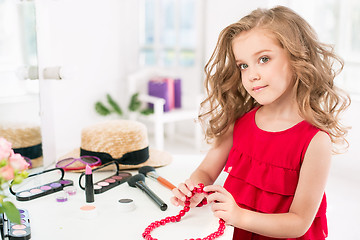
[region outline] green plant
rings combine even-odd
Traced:
[[[132,95],[131,98],[128,108],[130,111],[134,112],[139,110],[141,105],[141,103],[138,98],[139,93],[136,93]]]
[[[135,112],[137,111],[144,115],[149,115],[153,113],[154,113],[153,109],[148,108],[142,109],[140,109],[141,105],[141,103],[139,99],[138,100],[139,93],[134,93],[131,97],[130,102],[128,108],[130,111]]]
[[[120,116],[124,115],[120,107],[117,103],[111,96],[110,94],[106,94],[107,102],[109,106],[105,106],[101,101],[97,101],[95,104],[95,109],[97,113],[103,116],[106,116],[111,114],[114,113]]]
[[[124,115],[121,109],[121,108],[117,102],[112,98],[110,94],[105,95],[107,99],[107,103],[109,106],[106,105],[100,101],[95,102],[95,110],[99,115],[106,116],[114,113],[120,116]],[[131,96],[130,102],[128,108],[129,111],[134,112],[138,112],[143,115],[148,115],[154,113],[153,109],[148,108],[142,109],[141,108],[141,103],[138,98],[139,94],[140,93],[136,93]]]

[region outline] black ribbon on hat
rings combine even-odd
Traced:
[[[116,159],[112,157],[109,153],[101,152],[96,152],[90,151],[80,148],[80,156],[95,156],[101,159],[102,164],[105,164],[112,161],[116,161],[118,164],[127,165],[137,165],[143,163],[149,159],[149,148],[147,147],[142,149],[126,153],[120,158]]]
[[[21,148],[13,148],[14,153],[18,153],[22,155],[24,157],[26,157],[30,159],[35,159],[41,157],[43,153],[42,152],[42,143],[38,144],[33,146]]]

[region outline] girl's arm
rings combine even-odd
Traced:
[[[293,201],[291,205],[288,213],[268,214],[255,212],[238,207],[230,193],[220,186],[208,186],[203,190],[210,191],[215,191],[215,193],[208,196],[208,202],[214,202],[212,208],[216,217],[222,218],[226,223],[245,230],[270,237],[279,238],[295,238],[304,235],[312,224],[321,202],[329,172],[331,160],[331,144],[330,137],[325,133],[320,131],[314,137],[309,145],[300,171],[300,175],[298,184]]]
[[[232,135],[233,130],[231,127],[226,133],[216,140],[216,142],[213,147],[209,150],[207,154],[201,163],[191,175],[189,179],[179,185],[178,188],[173,189],[174,196],[170,201],[175,205],[182,205],[185,200],[185,195],[191,196],[191,192],[198,183],[203,183],[206,187],[206,185],[213,184],[221,172],[224,167],[233,142]],[[203,196],[204,195],[192,197],[193,204],[192,202],[191,207],[192,207],[202,200]]]

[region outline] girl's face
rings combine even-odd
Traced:
[[[241,33],[233,39],[232,46],[236,62],[241,72],[242,83],[248,93],[261,105],[280,104],[291,102],[294,98],[292,91],[293,83],[292,73],[288,55],[286,51],[282,48],[275,37],[268,31],[261,29],[252,29],[252,30]]]

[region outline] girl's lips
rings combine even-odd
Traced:
[[[266,84],[265,86],[261,86],[253,87],[253,91],[259,91],[265,88],[266,87],[268,86]]]

